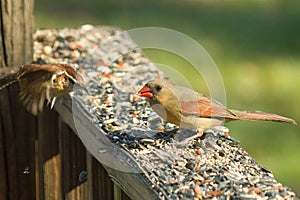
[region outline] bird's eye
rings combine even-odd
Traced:
[[[155,88],[158,93],[162,88],[161,86],[157,85]]]

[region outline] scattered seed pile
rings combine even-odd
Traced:
[[[91,114],[93,123],[101,128],[109,139],[117,147],[131,153],[144,173],[145,178],[150,186],[160,199],[296,199],[295,193],[275,180],[271,172],[257,163],[240,147],[239,143],[228,135],[228,129],[224,127],[219,127],[206,131],[202,137],[192,140],[179,140],[176,135],[185,135],[193,131],[180,130],[172,134],[176,127],[172,124],[164,123],[151,109],[145,99],[139,98],[134,94],[148,81],[155,78],[162,78],[163,74],[145,57],[143,53],[126,33],[110,27],[94,27],[90,25],[85,25],[77,29],[47,30],[38,30],[34,36],[34,62],[39,63],[70,63],[76,67],[85,80],[88,92],[78,91],[73,94],[85,105],[84,109]]]

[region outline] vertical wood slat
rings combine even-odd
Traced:
[[[3,97],[7,92],[5,88],[4,90],[0,91],[0,171],[3,173],[0,173],[0,199],[8,199],[8,179],[7,164],[6,151],[6,147],[5,140],[6,142],[5,136],[6,134],[10,134],[12,131],[6,129],[11,129],[12,126],[4,122],[4,116],[5,114],[3,113],[9,113],[5,110],[4,109],[8,107],[6,106],[5,105],[3,101],[5,101]],[[5,123],[6,125],[8,127],[5,127]]]
[[[99,162],[99,161],[94,158],[88,151],[87,154],[87,167],[88,179],[89,199],[92,200],[104,199],[107,200],[113,200],[114,198],[114,184],[110,178],[108,174],[104,168]]]
[[[36,134],[36,119],[25,111],[18,100],[17,90],[16,85],[0,90],[0,149],[1,153],[0,164],[0,199],[35,199],[35,181],[34,142]],[[0,0],[0,7],[0,72],[5,68],[32,62],[33,56],[33,42],[32,38],[33,30],[33,0]]]
[[[0,18],[0,32],[2,33],[0,36],[1,47],[0,50],[0,68],[4,66],[15,66],[33,62],[32,61],[33,57],[33,41],[32,36],[33,32],[34,20],[33,12],[34,6],[34,0],[1,0],[0,9],[1,13]]]
[[[116,184],[114,182],[114,200],[122,200],[122,195],[120,187]]]
[[[86,180],[80,180],[80,173],[86,171],[86,151],[84,146],[80,140],[66,124],[59,118],[59,128],[60,146],[60,150],[62,162],[62,192],[64,196],[64,199],[81,200],[88,199],[87,182]]]
[[[59,150],[58,124],[58,117],[56,112],[49,110],[49,108],[45,107],[43,112],[38,116],[38,143],[39,165],[39,195],[40,193],[39,199],[43,200],[44,199],[54,199],[58,200],[62,199],[61,184],[61,160]]]
[[[0,91],[0,152],[1,150],[0,167],[1,172],[0,179],[0,199],[35,199],[35,194],[36,190],[35,185],[35,148],[34,146],[36,134],[36,119],[24,109],[18,99],[17,92],[18,94],[18,89],[15,84]]]

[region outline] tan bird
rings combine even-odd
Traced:
[[[67,93],[71,92],[75,83],[81,83],[82,79],[77,73],[75,69],[72,65],[66,64],[30,64],[19,67],[18,72],[11,73],[5,76],[0,79],[0,89],[1,89],[15,82],[19,82],[20,91],[19,96],[22,103],[26,108],[26,110],[30,112],[34,115],[36,115],[43,110],[45,100],[47,100],[48,104],[51,104],[51,109],[54,105],[55,101],[57,97]]]
[[[148,82],[139,92],[140,97],[146,97],[150,99],[150,105],[155,112],[166,121],[174,124],[181,128],[185,128],[199,130],[204,130],[216,126],[221,125],[225,122],[236,120],[250,120],[271,121],[291,123],[296,124],[295,120],[274,114],[257,111],[241,111],[228,109],[219,102],[209,97],[184,87],[177,86],[168,80],[158,79]]]

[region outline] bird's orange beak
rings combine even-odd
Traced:
[[[152,98],[153,96],[153,95],[152,91],[149,87],[145,86],[139,91],[139,96],[148,98]]]

